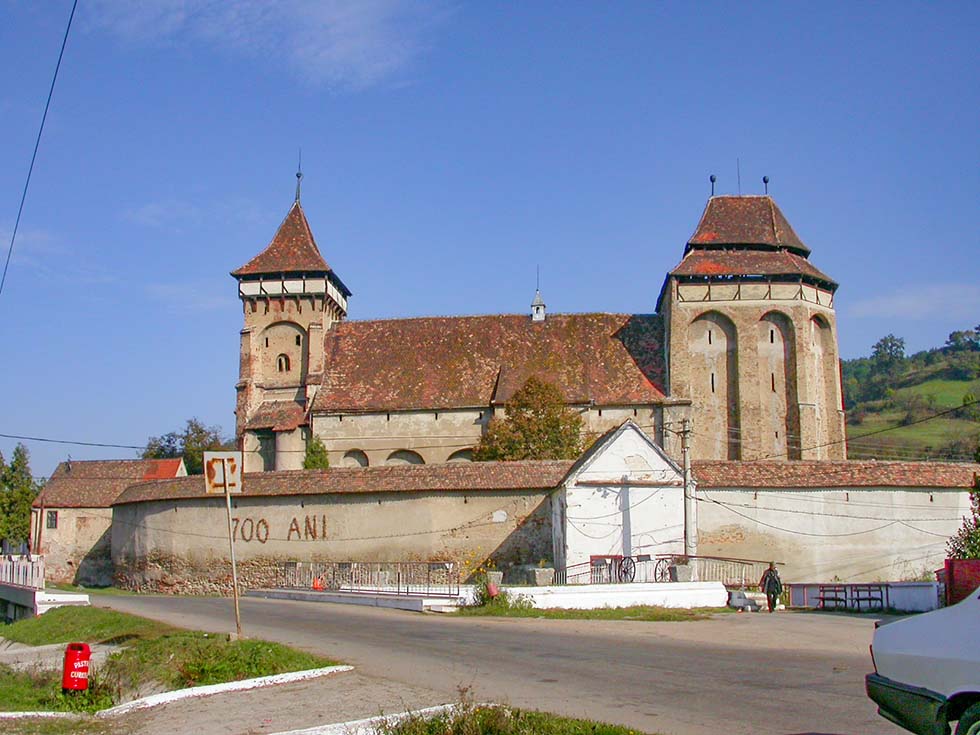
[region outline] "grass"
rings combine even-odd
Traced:
[[[126,698],[137,696],[148,687],[160,691],[212,684],[327,666],[335,662],[275,643],[257,640],[230,641],[224,636],[180,629],[133,615],[92,607],[60,607],[37,618],[27,619],[0,628],[3,637],[31,645],[77,642],[126,644],[90,675],[88,692],[67,696],[61,693],[60,670],[15,671],[7,667],[0,667],[0,711],[54,710],[91,712],[111,706]]]
[[[50,582],[46,584],[46,588],[62,592],[68,592],[81,593],[91,595],[136,595],[137,593],[133,591],[110,586],[104,587],[88,587],[77,585]]]
[[[921,395],[925,397],[933,396],[936,403],[937,408],[951,408],[961,406],[964,394],[969,393],[980,396],[980,379],[969,381],[936,378],[924,381],[916,385],[895,390],[896,395]]]
[[[411,717],[398,723],[383,725],[378,731],[383,735],[644,735],[639,731],[625,727],[586,720],[572,719],[539,712],[521,710],[498,706],[482,706],[463,705],[455,712],[428,718],[422,717]]]
[[[652,622],[676,622],[708,619],[719,613],[731,612],[730,608],[697,608],[691,609],[650,606],[637,606],[613,608],[601,608],[590,610],[548,608],[540,609],[515,606],[504,606],[486,605],[462,608],[455,614],[463,616],[478,616],[582,620],[626,620]]]
[[[66,719],[54,719],[28,718],[4,721],[3,725],[5,734],[10,735],[110,735],[113,731],[111,725],[105,721],[89,717]]]
[[[0,627],[0,636],[9,640],[36,646],[40,645],[81,641],[91,643],[119,643],[133,639],[156,638],[178,630],[163,623],[111,610],[87,606],[83,607],[64,606],[53,609],[38,617],[25,619]]]
[[[939,418],[909,426],[899,426],[903,415],[902,411],[887,411],[879,413],[868,413],[860,425],[846,425],[850,454],[854,456],[876,456],[881,459],[899,459],[911,456],[922,458],[930,451],[938,451],[959,437],[980,435],[977,422],[953,418]],[[870,432],[893,427],[898,427],[885,433],[869,436],[866,440],[859,437]]]

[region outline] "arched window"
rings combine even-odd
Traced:
[[[387,465],[421,465],[425,463],[422,457],[416,452],[408,450],[396,450],[390,454],[385,463]]]
[[[286,372],[290,372],[290,361],[288,356],[284,354],[280,354],[277,359],[277,368],[280,373]]]
[[[473,450],[468,448],[453,452],[447,459],[448,462],[473,462]]]
[[[369,461],[367,455],[362,450],[356,449],[352,449],[345,453],[342,460],[342,466],[347,467],[365,467],[369,466]]]

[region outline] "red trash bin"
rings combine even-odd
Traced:
[[[64,656],[62,687],[63,693],[86,690],[88,686],[89,667],[91,652],[89,645],[84,643],[69,643],[66,648]]]

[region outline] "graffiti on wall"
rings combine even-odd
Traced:
[[[248,543],[255,542],[265,544],[270,538],[274,540],[299,541],[327,540],[326,517],[325,513],[320,515],[307,515],[301,519],[293,516],[284,533],[280,534],[274,534],[272,525],[265,517],[256,518],[251,516],[237,517],[232,517],[233,530],[232,534],[235,541]]]

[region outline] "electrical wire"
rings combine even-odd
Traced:
[[[29,167],[11,237],[0,283],[0,295],[2,295],[17,234],[38,152],[41,139],[52,98],[76,9],[78,4],[78,0],[74,0],[62,42],[37,135]]]

